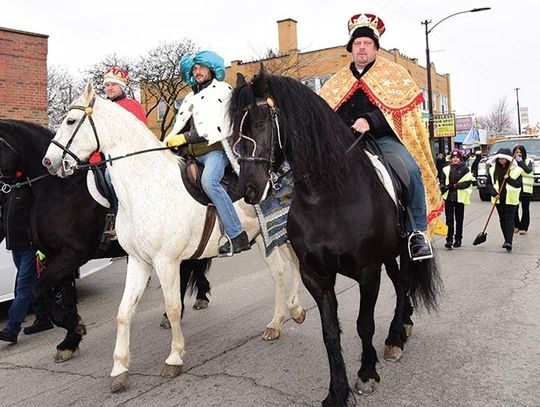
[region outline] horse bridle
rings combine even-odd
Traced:
[[[93,108],[95,101],[95,95],[89,102],[88,106],[74,105],[70,106],[70,111],[74,109],[78,110],[82,110],[84,113],[76,127],[73,133],[65,146],[53,139],[50,142],[60,148],[63,152],[62,157],[63,166],[66,171],[71,168],[65,159],[66,155],[70,155],[78,164],[82,163],[78,156],[69,149],[76,135],[87,117],[91,125],[96,141],[97,146],[95,151],[99,151],[100,147],[100,143],[99,139],[93,118],[92,119]]]
[[[282,151],[283,147],[279,123],[279,113],[274,101],[271,97],[255,101],[257,106],[261,106],[268,107],[272,119],[271,148],[269,158],[257,156],[257,144],[254,139],[244,134],[243,127],[246,119],[250,111],[249,108],[246,109],[240,123],[239,130],[239,136],[232,149],[237,158],[238,162],[249,162],[261,164],[269,164],[269,174],[271,179],[276,176],[276,139],[280,150]],[[243,156],[238,153],[237,148],[238,145],[243,139],[253,144],[253,149],[250,156]]]
[[[27,185],[31,187],[33,183],[48,176],[48,173],[35,177],[31,179],[26,176],[26,181],[20,182],[13,184],[9,183],[13,180],[16,179],[16,175],[4,175],[0,170],[0,193],[8,194],[14,189],[20,188]],[[8,141],[1,137],[0,138],[0,143],[5,145],[19,158],[19,154],[17,151]]]

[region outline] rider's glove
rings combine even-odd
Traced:
[[[181,133],[168,137],[168,138],[166,142],[168,147],[173,148],[177,148],[187,144],[186,136],[182,133]]]

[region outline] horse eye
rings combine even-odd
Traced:
[[[69,118],[66,123],[69,125],[72,125],[76,122],[75,119]]]
[[[264,126],[264,122],[262,121],[258,122],[256,122],[255,125],[255,127],[259,129],[263,127]]]

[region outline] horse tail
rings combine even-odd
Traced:
[[[420,305],[429,311],[438,309],[438,299],[443,289],[443,285],[436,257],[429,259],[417,261],[412,261],[407,255],[403,255],[402,260],[406,257],[408,264],[410,280],[409,295],[412,301],[414,308],[416,308]]]
[[[210,284],[205,275],[212,263],[212,259],[190,259],[182,261],[180,270],[181,274],[181,281],[187,281],[186,288],[189,289],[189,294],[192,296],[196,288],[198,292],[206,293],[210,293]]]

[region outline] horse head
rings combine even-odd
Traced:
[[[58,175],[61,177],[66,177],[72,175],[77,164],[86,160],[95,151],[99,151],[99,139],[97,133],[97,129],[93,119],[93,115],[95,111],[95,105],[100,97],[96,94],[92,84],[88,82],[82,95],[72,104],[68,113],[58,129],[43,159],[42,163],[52,175]]]
[[[19,146],[14,141],[13,132],[16,131],[13,124],[7,121],[0,121],[0,183],[10,183],[15,178],[17,170],[21,170],[21,155],[18,150]]]
[[[243,75],[238,74],[236,88],[233,94],[230,109],[234,127],[233,136],[234,143],[233,150],[238,159],[240,166],[239,188],[243,192],[244,200],[250,204],[256,204],[264,198],[269,186],[270,175],[281,162],[282,154],[279,144],[281,144],[279,129],[278,111],[269,91],[266,74],[262,66],[260,72],[249,84]]]

